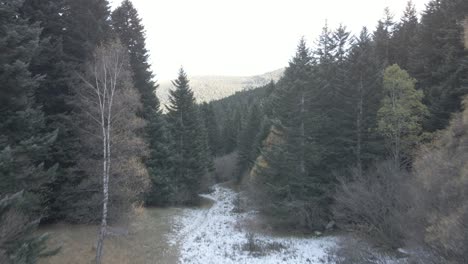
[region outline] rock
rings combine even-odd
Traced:
[[[405,256],[409,256],[410,254],[408,251],[402,248],[398,248],[397,251],[400,255]]]
[[[333,221],[333,220],[329,222],[326,226],[326,230],[330,230],[334,228],[336,224],[335,221]]]

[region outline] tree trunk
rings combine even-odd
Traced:
[[[357,144],[356,149],[357,169],[360,176],[362,175],[362,160],[361,156],[362,148],[362,130],[363,108],[363,86],[362,73],[360,77],[360,82],[358,94],[359,94],[358,107],[356,122],[357,130]]]
[[[101,224],[100,231],[98,235],[97,247],[96,252],[96,264],[100,264],[103,252],[103,245],[107,227],[107,218],[108,196],[108,170],[109,166],[108,161],[108,134],[105,127],[104,112],[101,112],[102,120],[103,146],[103,204]]]
[[[305,126],[304,122],[305,114],[305,97],[304,92],[302,92],[301,97],[301,114],[300,141],[301,152],[299,153],[301,154],[300,161],[300,171],[303,176],[305,173]]]

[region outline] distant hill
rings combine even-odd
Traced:
[[[189,76],[190,81],[190,85],[198,102],[208,102],[229,96],[239,91],[246,90],[266,85],[268,83],[272,80],[274,81],[278,81],[284,73],[284,68],[260,75],[252,76]],[[160,81],[160,86],[158,89],[157,94],[163,104],[168,103],[169,90],[174,88],[170,80],[165,81]]]

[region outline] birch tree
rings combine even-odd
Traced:
[[[377,115],[378,119],[378,131],[385,137],[393,159],[396,165],[399,166],[400,162],[405,158],[411,146],[418,142],[418,137],[422,130],[422,123],[423,119],[427,113],[427,108],[422,102],[423,96],[423,92],[415,89],[415,80],[410,77],[408,73],[395,64],[387,68],[384,73],[383,88],[384,86],[384,97],[382,100],[381,107],[378,111]]]
[[[89,145],[94,146],[99,142],[101,146],[101,161],[101,180],[102,188],[100,198],[102,206],[100,228],[97,240],[96,253],[96,264],[101,263],[104,241],[108,224],[110,192],[117,192],[121,199],[112,199],[121,201],[130,200],[143,190],[142,186],[147,184],[147,176],[140,158],[146,151],[146,147],[143,141],[134,133],[143,127],[144,122],[136,116],[136,112],[140,108],[139,95],[132,86],[130,75],[127,69],[128,61],[125,49],[117,42],[98,47],[95,52],[93,60],[89,65],[85,76],[80,76],[84,86],[78,91],[80,110],[83,121],[81,129],[88,138]],[[94,167],[92,161],[97,159],[91,154],[82,167]],[[98,172],[97,168],[87,172],[91,174]],[[112,176],[113,184],[109,184]]]

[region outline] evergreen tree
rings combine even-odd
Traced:
[[[389,65],[393,63],[394,59],[394,50],[393,52],[394,47],[392,42],[392,38],[395,24],[393,20],[393,16],[390,12],[390,10],[387,6],[384,11],[384,18],[378,21],[378,25],[373,35],[374,49],[375,55],[380,64],[383,69]]]
[[[32,75],[28,67],[37,51],[41,29],[38,23],[31,24],[25,19],[20,16],[20,9],[24,2],[20,0],[13,0],[0,3],[0,58],[0,83],[2,83],[0,91],[0,149],[0,204],[0,221],[10,220],[18,226],[7,226],[14,237],[4,237],[0,239],[2,244],[1,255],[5,251],[9,258],[7,262],[18,263],[35,263],[38,256],[45,248],[44,244],[45,238],[30,237],[39,221],[28,224],[31,218],[37,219],[44,211],[43,207],[45,198],[49,191],[47,184],[53,180],[56,170],[56,166],[46,164],[48,149],[56,138],[56,132],[47,131],[45,127],[44,116],[40,108],[36,106],[34,95],[42,76]],[[23,211],[21,215],[15,214],[8,220],[9,209],[21,194],[7,196],[24,190]]]
[[[90,159],[94,158],[91,153],[86,150],[84,145],[78,141],[83,127],[77,127],[77,118],[80,114],[79,106],[77,107],[76,95],[82,80],[78,76],[84,75],[85,67],[86,63],[92,60],[96,49],[100,45],[110,41],[113,36],[110,20],[110,14],[108,0],[63,0],[64,10],[59,14],[63,20],[60,37],[62,42],[63,58],[65,62],[69,65],[70,70],[69,74],[70,78],[66,83],[71,86],[70,92],[71,96],[67,94],[67,103],[71,104],[73,108],[67,121],[61,124],[66,127],[61,131],[70,131],[67,144],[74,144],[64,150],[64,155],[72,155],[71,166],[66,174],[62,177],[58,178],[54,185],[57,190],[56,199],[53,206],[55,207],[54,211],[60,214],[55,218],[60,218],[72,222],[88,222],[97,216],[88,208],[89,202],[89,198],[97,191],[94,187],[90,187],[89,183],[94,176],[84,171],[77,163],[84,156],[88,154]],[[66,89],[62,91],[66,94]]]
[[[58,131],[57,141],[48,150],[45,166],[49,166],[55,163],[60,164],[56,179],[48,185],[50,192],[46,201],[48,210],[47,220],[53,220],[62,218],[73,220],[76,213],[75,206],[88,195],[89,189],[82,192],[77,191],[77,187],[90,176],[76,168],[79,154],[82,150],[78,141],[77,128],[72,121],[72,113],[75,109],[71,97],[76,91],[75,87],[78,82],[75,78],[77,72],[81,72],[85,61],[90,58],[97,45],[108,40],[112,36],[110,24],[108,4],[106,0],[60,0],[48,1],[26,0],[21,9],[23,17],[32,22],[40,23],[43,29],[40,35],[40,45],[29,65],[32,74],[41,75],[41,79],[38,83],[39,87],[34,91],[35,104],[42,106],[47,127]]]
[[[202,129],[203,124],[198,111],[193,92],[190,88],[187,76],[183,69],[180,69],[178,78],[172,82],[176,89],[170,91],[170,104],[168,107],[167,119],[169,131],[174,141],[174,146],[172,147],[174,154],[174,177],[172,181],[174,188],[174,201],[180,203],[192,203],[198,200],[197,195],[200,190],[201,179],[207,171],[207,161],[206,144]]]
[[[171,197],[174,191],[173,180],[174,175],[173,146],[173,141],[168,132],[166,121],[163,116],[161,110],[158,110],[157,113],[152,116],[148,123],[146,128],[149,132],[148,136],[149,144],[149,154],[145,164],[146,164],[151,182],[151,185],[148,192],[145,196],[145,202],[149,205],[166,205],[172,202]]]
[[[382,78],[379,63],[373,53],[372,40],[366,28],[363,28],[359,36],[355,40],[350,52],[348,59],[348,65],[349,69],[347,81],[348,87],[345,94],[348,100],[343,105],[348,113],[349,122],[341,129],[351,129],[352,131],[349,140],[351,143],[355,159],[351,158],[356,162],[349,165],[357,168],[359,174],[376,160],[383,155],[381,140],[376,132],[376,114],[379,108],[382,97]]]
[[[349,38],[350,34],[343,25],[332,32],[328,33],[324,30],[318,42],[318,50],[323,49],[322,47],[328,46],[327,53],[323,52],[318,57],[320,63],[315,68],[316,74],[314,78],[318,85],[318,91],[313,100],[314,104],[310,106],[310,112],[315,112],[322,111],[320,128],[316,132],[316,138],[320,145],[324,146],[322,155],[323,159],[323,174],[328,174],[333,170],[337,171],[349,167],[352,154],[352,150],[349,139],[352,133],[350,129],[349,109],[348,107],[349,99],[349,95],[347,91],[349,85],[347,79],[349,74],[348,59],[349,47],[351,42]],[[325,36],[329,34],[328,40]]]
[[[239,134],[242,129],[242,114],[240,109],[235,109],[234,111],[229,113],[227,118],[224,124],[222,133],[222,137],[224,141],[224,153],[227,154],[231,153],[237,149],[238,143],[238,138]]]
[[[422,16],[419,33],[417,38],[419,44],[416,51],[416,60],[410,69],[410,71],[418,81],[417,88],[424,90],[425,97],[424,102],[428,106],[430,113],[429,119],[425,122],[424,126],[425,130],[434,131],[446,127],[448,123],[451,113],[458,112],[461,108],[461,97],[467,93],[468,86],[463,81],[468,75],[468,64],[466,63],[468,56],[462,40],[463,30],[461,23],[465,18],[468,11],[466,1],[434,0],[428,3],[427,7]]]
[[[149,191],[146,195],[146,203],[152,205],[164,205],[170,203],[170,195],[172,192],[171,179],[173,170],[172,165],[171,149],[172,143],[167,131],[165,122],[159,101],[156,95],[156,90],[158,86],[155,82],[153,74],[150,68],[148,51],[146,48],[145,32],[137,11],[131,2],[126,0],[112,13],[112,25],[121,42],[128,49],[130,65],[133,75],[133,80],[134,86],[138,89],[143,107],[139,112],[139,116],[147,121],[147,125],[144,132],[144,137],[149,144],[150,153],[145,162],[148,168],[152,185]]]
[[[153,73],[151,72],[150,65],[148,61],[149,57],[145,42],[145,31],[137,12],[133,5],[129,0],[125,0],[112,14],[112,23],[115,31],[119,37],[122,44],[123,45],[128,48],[130,62],[133,73],[133,79],[135,87],[140,91],[143,108],[140,115],[145,118],[143,119],[149,120],[152,115],[159,109],[159,101],[155,94],[157,86],[153,79]]]
[[[0,125],[0,174],[1,178],[0,189],[0,194],[6,194],[24,190],[29,194],[39,195],[42,199],[34,199],[39,203],[44,197],[44,183],[51,181],[55,173],[56,166],[47,166],[43,163],[47,158],[48,148],[54,141],[56,137],[56,131],[48,132],[45,127],[44,116],[40,108],[36,106],[33,96],[38,86],[41,76],[33,76],[28,68],[38,46],[39,37],[41,30],[38,24],[29,24],[27,20],[20,17],[18,13],[23,1],[18,0],[3,4],[0,10],[1,14],[1,33],[0,49],[9,52],[3,52],[0,56],[0,81],[2,85],[0,97],[0,116],[2,121]]]
[[[63,49],[67,59],[74,63],[77,69],[92,58],[93,53],[98,45],[105,43],[113,37],[113,33],[111,29],[109,4],[107,0],[64,0],[66,8],[61,15],[64,17],[63,32]]]
[[[220,138],[220,133],[219,128],[212,104],[203,103],[201,106],[201,112],[204,122],[207,133],[209,150],[212,156],[215,156],[219,154],[221,149]]]
[[[67,8],[63,0],[48,1],[32,0],[25,0],[22,9],[22,15],[31,22],[40,23],[43,29],[40,36],[40,44],[37,52],[33,58],[29,68],[33,74],[43,76],[35,93],[36,104],[41,106],[45,116],[46,127],[58,131],[57,139],[49,150],[48,157],[45,164],[52,164],[57,163],[59,166],[56,179],[50,186],[51,192],[46,200],[48,211],[45,217],[46,221],[63,217],[61,210],[67,201],[62,190],[64,183],[74,178],[73,169],[77,162],[78,146],[76,130],[71,124],[70,119],[73,106],[69,99],[73,92],[72,82],[73,66],[67,59],[63,50],[63,25],[65,20],[62,14]]]
[[[314,166],[320,162],[322,153],[317,142],[317,132],[320,127],[321,113],[310,111],[311,104],[315,106],[315,84],[311,81],[313,77],[313,60],[303,38],[299,43],[296,55],[290,62],[283,77],[279,82],[272,99],[274,116],[273,125],[262,149],[260,157],[257,161],[252,173],[255,181],[255,191],[260,198],[256,200],[260,206],[260,211],[270,218],[273,222],[282,226],[291,225],[297,228],[322,228],[326,220],[326,197],[324,187],[328,181]],[[264,206],[267,200],[269,205]]]
[[[237,165],[239,170],[239,176],[241,176],[246,170],[251,168],[256,158],[257,158],[255,148],[256,144],[255,143],[257,135],[260,131],[260,129],[262,122],[262,115],[260,109],[255,103],[251,108],[245,124],[240,134],[239,141],[237,161]]]
[[[410,0],[407,4],[406,8],[400,22],[396,24],[392,42],[394,47],[395,62],[403,69],[410,70],[412,65],[418,60],[415,57],[415,51],[417,47],[418,43],[417,37],[419,28],[419,24],[416,9],[412,1]]]

